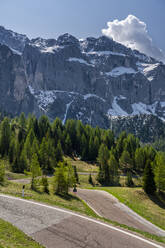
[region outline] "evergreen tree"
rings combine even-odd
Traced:
[[[88,180],[89,184],[92,184],[90,185],[94,186],[93,180],[90,172]]]
[[[0,149],[2,156],[7,155],[9,150],[10,141],[11,137],[11,133],[9,119],[6,117],[5,117],[1,124],[1,130],[0,145]]]
[[[128,151],[124,150],[119,160],[120,165],[122,170],[125,172],[130,171],[133,167],[133,162]]]
[[[61,194],[63,195],[68,194],[69,187],[72,187],[75,182],[74,174],[72,166],[69,165],[64,163],[65,162],[59,162],[58,166],[55,171],[54,178],[54,190],[55,194]]]
[[[49,194],[49,187],[48,180],[46,176],[43,176],[42,179],[43,191],[48,194]]]
[[[50,126],[49,120],[47,116],[44,115],[40,117],[38,123],[39,130],[40,136],[40,140],[42,140],[42,138],[46,136],[47,133],[51,127]]]
[[[97,159],[100,166],[99,169],[98,177],[97,178],[99,182],[100,183],[104,185],[109,185],[110,183],[109,166],[108,164],[109,154],[108,148],[104,145],[106,144],[101,144],[101,145],[99,149],[98,157]]]
[[[5,179],[5,168],[4,161],[0,161],[0,185],[4,185]]]
[[[119,167],[114,155],[111,151],[110,153],[110,158],[108,162],[109,167],[110,181],[110,185],[119,185],[119,181],[120,177],[119,176],[118,167]]]
[[[116,151],[117,159],[119,159],[120,158],[123,151],[124,145],[124,140],[127,136],[126,132],[122,132],[117,140],[116,147]]]
[[[164,191],[165,191],[165,154],[161,152],[159,152],[156,156],[155,160],[154,173],[155,177],[154,177],[157,190],[159,191],[157,192]]]
[[[132,179],[132,174],[129,170],[129,172],[127,172],[126,185],[128,187],[133,187],[134,185],[134,183]]]
[[[60,141],[59,141],[55,150],[55,157],[57,162],[62,161],[63,161],[63,153]]]
[[[25,150],[22,150],[18,164],[19,163],[18,165],[19,167],[19,173],[24,173],[25,170],[26,172],[28,168],[28,164],[25,152]]]
[[[75,179],[77,184],[79,184],[79,179],[76,166],[73,166],[74,174]]]
[[[143,187],[144,191],[148,194],[154,194],[154,193],[156,189],[154,178],[153,169],[152,171],[151,161],[149,160],[147,160],[144,171],[143,178]]]
[[[36,178],[39,176],[41,176],[41,169],[39,164],[37,155],[35,154],[33,154],[31,162],[31,167],[30,169],[32,177],[31,185],[31,189],[34,190],[38,189],[37,188],[36,185],[37,187],[37,182]]]
[[[16,152],[16,145],[15,140],[16,139],[12,138],[10,143],[8,157],[9,155],[9,160],[10,164],[12,164],[14,160]]]
[[[145,168],[145,164],[146,158],[145,153],[142,147],[138,148],[137,148],[135,152],[135,158],[136,170],[140,171],[144,169]]]
[[[25,130],[26,128],[26,121],[25,114],[22,112],[19,118],[19,122],[21,129]]]
[[[65,141],[65,153],[68,155],[72,155],[72,144],[71,139],[69,134],[67,134]]]

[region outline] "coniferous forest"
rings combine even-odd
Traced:
[[[97,179],[98,183],[105,186],[120,186],[119,180],[121,175],[126,175],[126,182],[127,186],[133,186],[132,176],[143,176],[143,188],[147,194],[151,194],[156,191],[161,191],[165,190],[165,153],[157,151],[150,145],[144,145],[136,137],[131,134],[127,134],[123,132],[116,138],[111,130],[105,130],[98,127],[93,128],[89,125],[83,125],[81,121],[77,120],[69,120],[63,125],[60,119],[56,118],[52,124],[47,117],[43,116],[38,119],[34,115],[29,115],[27,119],[23,113],[19,117],[13,118],[4,117],[1,121],[0,126],[0,154],[1,158],[8,159],[11,171],[18,173],[31,173],[32,179],[31,188],[35,190],[35,179],[39,176],[43,175],[43,185],[48,191],[46,175],[55,175],[57,185],[55,193],[64,193],[68,192],[68,188],[77,182],[76,176],[76,169],[64,161],[64,156],[76,157],[84,161],[97,164],[99,168]],[[2,184],[5,165],[1,163],[0,168],[0,182]]]

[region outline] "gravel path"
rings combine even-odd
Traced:
[[[133,248],[154,248],[152,247],[161,248],[164,246],[142,238],[126,231],[84,216],[82,216],[72,212],[54,207],[35,202],[30,201],[9,196],[5,195],[0,195],[0,218],[10,222],[17,227],[43,245],[48,248],[55,248],[53,247],[62,248]]]
[[[87,202],[87,204],[101,216],[106,218],[128,226],[132,227],[160,236],[165,236],[165,231],[164,231],[151,223],[140,216],[123,204],[118,201],[115,197],[105,191],[97,190],[78,189],[77,196],[78,196]]]

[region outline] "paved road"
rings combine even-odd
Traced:
[[[120,248],[151,248],[155,247],[160,248],[165,247],[161,245],[151,242],[153,241],[146,240],[133,234],[93,219],[88,218],[84,216],[79,215],[69,211],[34,202],[9,196],[0,195],[0,218],[10,222],[26,233],[40,243],[49,248]]]
[[[125,205],[120,203],[117,199],[105,191],[97,190],[78,189],[77,196],[78,196],[87,202],[96,212],[99,215],[106,218],[128,226],[136,228],[159,236],[164,236],[165,238],[165,231],[152,224],[143,218],[138,215],[126,206]]]

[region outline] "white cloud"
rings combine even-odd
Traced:
[[[155,46],[154,45],[152,39],[149,35],[147,29],[147,25],[135,16],[131,15],[127,15],[129,16],[125,19],[120,21],[116,19],[116,20],[107,23],[108,28],[106,29],[102,29],[102,34],[112,38],[116,41],[125,45],[130,48],[139,50],[139,51],[155,58],[159,60],[165,61],[165,56],[161,50]]]

